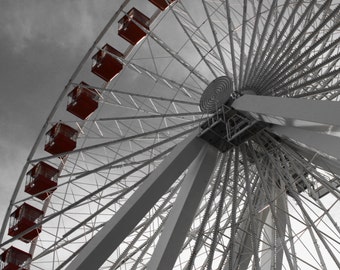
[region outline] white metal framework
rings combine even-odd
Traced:
[[[22,171],[1,230],[0,245],[3,250],[15,246],[32,255],[32,259],[20,266],[24,269],[160,269],[240,269],[340,269],[340,193],[338,189],[340,182],[339,96],[340,84],[340,1],[294,0],[203,0],[153,1],[167,5],[163,11],[147,0],[117,0],[112,2],[116,10],[72,76],[46,121]],[[59,169],[57,188],[44,200],[24,192],[26,174],[40,161]],[[44,134],[60,120],[78,131],[76,149],[51,155],[44,152]],[[83,81],[99,95],[98,108],[83,120],[66,111],[68,93]],[[13,236],[7,235],[11,213],[25,202],[45,212],[43,217],[27,229]],[[134,6],[151,20],[144,26],[129,14],[130,18],[146,35],[134,46],[117,35],[118,22]],[[123,69],[108,83],[91,73],[92,57],[98,50],[102,50],[123,65]],[[27,244],[19,240],[31,230],[40,230],[38,236]],[[101,48],[108,43],[124,53],[116,55]]]

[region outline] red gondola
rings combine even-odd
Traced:
[[[59,172],[59,170],[43,162],[40,162],[34,166],[27,174],[27,178],[26,182],[25,191],[30,194],[33,195],[41,200],[44,200],[53,193],[56,188],[57,184],[57,179]]]
[[[8,233],[11,236],[15,236],[25,231],[34,226],[39,222],[40,222],[42,218],[44,213],[40,210],[26,203],[24,203],[13,212],[10,216],[10,223]],[[27,243],[30,242],[38,236],[41,231],[41,226],[33,229],[21,237],[20,240]]]
[[[47,137],[47,141],[44,150],[54,155],[69,151],[72,151],[76,146],[76,141],[78,133],[78,131],[67,125],[60,122],[56,124],[46,133]]]
[[[114,48],[107,44],[102,47],[102,49],[97,52],[92,58],[93,62],[91,71],[105,81],[108,82],[114,78],[122,69],[123,68],[123,64],[116,59],[113,55],[123,58],[124,56],[123,54]]]
[[[162,11],[166,9],[170,4],[167,3],[171,3],[177,1],[175,0],[148,0],[155,5],[160,9],[162,10]]]
[[[118,35],[125,39],[126,40],[133,45],[136,45],[142,38],[146,36],[146,32],[141,28],[143,27],[149,30],[149,26],[148,26],[150,19],[136,8],[132,8],[127,14],[118,21],[119,27],[118,31]],[[138,26],[141,25],[142,27]]]
[[[19,270],[19,269],[23,270],[27,270],[29,269],[29,265],[32,259],[32,257],[30,254],[12,246],[6,250],[0,255],[1,263],[1,269],[4,270]]]
[[[98,104],[99,96],[95,89],[91,88],[89,88],[87,84],[85,82],[81,82],[78,86],[73,89],[68,95],[69,98],[67,107],[67,111],[68,111],[81,119],[85,119],[93,112],[98,108]]]

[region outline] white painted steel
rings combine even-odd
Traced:
[[[158,200],[170,187],[197,156],[205,142],[197,137],[197,132],[193,132],[190,136],[177,146],[165,160],[150,175],[139,188],[110,220],[105,225],[88,244],[84,247],[80,253],[67,269],[72,270],[89,269],[87,270],[99,268],[111,254],[121,243],[133,229],[142,218],[154,205]]]
[[[207,144],[201,148],[201,150],[197,157],[189,167],[181,188],[172,209],[169,214],[165,223],[164,228],[156,247],[153,255],[147,267],[151,270],[160,270],[173,269],[181,248],[192,223],[194,219],[202,197],[211,177],[214,167],[215,169],[217,154],[217,149]]]
[[[340,110],[339,101],[340,41],[339,0],[311,1],[271,0],[233,1],[187,0],[175,1],[163,12],[147,0],[112,0],[113,16],[88,51],[58,99],[41,131],[18,180],[1,229],[1,250],[14,245],[32,254],[32,263],[22,266],[31,270],[52,269],[110,269],[114,270],[167,269],[216,269],[220,270],[277,269],[340,269],[340,217],[338,211],[340,204],[340,171],[338,139]],[[45,202],[25,193],[25,174],[40,160],[60,170],[57,188]],[[235,110],[223,110],[223,115],[204,113],[198,108],[202,94],[210,83],[220,76],[228,76],[235,101],[227,100]],[[79,130],[76,149],[57,155],[45,153],[43,136],[48,129],[60,120]],[[99,94],[98,109],[83,120],[66,111],[67,94],[82,81],[86,81]],[[108,83],[91,73],[91,57],[107,43],[123,52],[124,56],[110,55],[123,64],[123,70]],[[134,47],[117,35],[118,22],[133,6],[151,18],[149,29],[137,23],[147,33]],[[46,210],[42,221],[12,237],[7,235],[10,214],[24,202]],[[219,118],[226,122],[211,132],[212,138],[234,139],[228,151],[217,158],[209,143],[196,137],[209,118],[215,125]],[[30,230],[42,228],[41,234],[29,245],[18,240]],[[256,119],[265,122],[263,130],[252,129]],[[209,153],[192,163],[205,146]]]

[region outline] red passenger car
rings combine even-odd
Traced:
[[[12,246],[6,250],[0,255],[1,263],[1,269],[4,270],[19,270],[19,269],[23,270],[27,270],[29,269],[29,265],[32,259],[32,257],[30,254]]]
[[[93,62],[91,71],[105,81],[108,82],[114,78],[122,69],[123,68],[123,64],[116,59],[113,55],[123,58],[124,56],[123,54],[114,48],[107,44],[102,47],[102,49],[97,52],[92,58]]]
[[[89,88],[87,84],[85,82],[81,82],[78,86],[73,89],[68,95],[69,99],[68,100],[67,111],[68,111],[81,119],[85,119],[93,112],[98,108],[98,104],[99,96],[95,89],[91,88]]]
[[[8,233],[11,236],[15,236],[31,228],[41,221],[44,213],[40,210],[26,203],[24,203],[13,212],[10,216],[10,223]],[[31,230],[19,239],[26,243],[30,242],[38,236],[41,231],[41,227],[38,227]]]
[[[152,3],[158,7],[159,9],[164,10],[171,4],[167,4],[169,3],[172,3],[176,1],[177,0],[148,0]]]
[[[132,8],[127,14],[118,21],[119,27],[118,31],[118,35],[120,36],[133,45],[136,45],[142,38],[146,36],[146,32],[142,29],[143,27],[149,30],[149,23],[150,19],[136,8]]]
[[[34,166],[27,174],[26,186],[25,187],[25,192],[34,196],[41,200],[45,200],[49,196],[51,195],[56,188],[57,184],[57,179],[59,172],[59,170],[43,162],[40,162]]]
[[[77,140],[78,131],[67,125],[60,122],[56,124],[46,133],[47,137],[47,141],[44,150],[54,155],[57,154],[63,153],[68,151],[72,151],[76,146],[76,138]]]

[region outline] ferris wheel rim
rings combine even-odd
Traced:
[[[181,119],[182,116],[185,121],[186,121],[181,127],[179,123],[179,126],[174,125],[172,126],[162,127],[162,124],[158,123],[159,124],[158,128],[154,129],[157,131],[155,132],[150,131],[149,133],[148,132],[144,132],[144,133],[139,131],[139,134],[133,135],[132,134],[130,138],[137,138],[141,140],[137,142],[137,139],[135,145],[135,146],[137,149],[142,147],[145,146],[145,141],[148,140],[148,141],[153,142],[154,145],[161,146],[162,144],[162,142],[166,145],[167,142],[172,142],[172,144],[177,145],[177,144],[176,140],[179,138],[183,138],[183,135],[187,133],[186,132],[180,133],[182,137],[176,137],[176,135],[167,135],[161,138],[159,138],[159,136],[160,133],[165,132],[169,132],[173,129],[178,131],[175,132],[180,132],[181,128],[186,126],[191,127],[194,129],[198,127],[203,127],[201,126],[207,125],[208,122],[206,122],[212,120],[215,124],[214,116],[211,117],[211,115],[206,115],[205,118],[200,119],[196,119],[191,122],[188,121],[188,115],[193,116],[194,119],[195,117],[195,113],[200,113],[198,112],[193,113],[195,112],[190,113],[189,111],[181,113],[183,114],[178,113],[176,107],[175,107],[176,102],[170,101],[169,102],[170,98],[169,97],[168,104],[168,109],[164,109],[163,117],[160,113],[160,115],[157,117],[161,117],[164,119],[166,119],[167,115],[171,115],[172,111],[176,111],[173,115],[176,115],[176,112],[179,118],[177,119]],[[241,148],[243,147],[241,145],[239,150],[238,146],[232,149],[230,154],[234,152],[234,161],[236,162],[238,156],[243,162],[249,162],[249,160],[253,158],[254,159],[256,160],[256,156],[257,157],[261,156],[261,149],[266,149],[267,146],[265,144],[269,142],[273,143],[274,146],[276,142],[278,147],[279,147],[279,145],[275,136],[278,136],[282,138],[279,140],[285,140],[285,137],[283,137],[283,134],[287,134],[285,135],[289,138],[293,138],[293,135],[296,135],[296,131],[292,131],[292,133],[287,133],[288,130],[286,128],[286,133],[282,133],[281,133],[279,128],[275,129],[276,133],[273,135],[267,131],[272,131],[270,125],[273,124],[273,123],[267,120],[263,122],[265,122],[265,126],[263,127],[258,127],[259,129],[264,130],[262,133],[258,133],[256,134],[260,134],[264,137],[260,139],[258,137],[256,140],[256,146],[254,142],[253,143],[249,143],[250,147],[249,146],[250,149],[255,147],[255,146],[259,148],[260,149],[256,149],[250,150],[251,152],[250,156],[249,153],[247,154],[245,149]],[[289,165],[294,161],[304,163],[302,164],[303,165],[299,164],[297,170],[302,170],[300,169],[304,167],[302,166],[307,166],[307,164],[302,162],[305,160],[303,159],[301,153],[303,152],[299,152],[298,155],[294,155],[294,150],[296,150],[297,152],[298,147],[302,147],[301,144],[294,145],[294,143],[298,142],[301,138],[299,137],[294,137],[297,139],[295,140],[288,141],[288,144],[285,144],[284,151],[281,153],[276,153],[268,155],[268,160],[269,158],[268,164],[272,164],[270,165],[273,166],[276,164],[274,163],[275,159],[273,158],[280,159],[282,163],[282,164],[286,164],[281,166],[283,166],[283,168],[293,165]],[[195,65],[191,66],[189,63],[189,62],[184,61],[180,56],[175,56],[174,52],[170,52],[171,57],[173,57],[172,59],[176,60],[189,70],[189,74],[187,78],[191,79],[189,78],[192,76],[198,78],[201,76],[199,72],[201,62],[203,62],[207,59],[205,57],[198,62],[196,66]],[[241,113],[240,115],[239,107],[234,107],[234,108],[237,112],[234,114],[235,116],[238,120],[236,121],[242,121],[238,119],[241,119],[245,121],[244,123],[249,123],[249,121],[252,122],[252,126],[253,124],[254,120],[253,116],[259,114],[257,115],[261,114],[258,112],[250,111],[249,106],[248,107],[246,106],[248,108],[244,109],[246,112],[245,114]],[[296,84],[293,88],[288,91],[295,91],[294,93],[298,93],[295,95],[298,97],[305,95],[308,95],[308,91],[302,90],[303,86],[305,84],[309,85],[313,85],[313,82],[318,80],[321,81],[322,81],[323,78],[318,77],[318,78],[313,79],[305,81],[304,83]],[[295,96],[289,96],[289,92],[287,92],[288,90],[283,89],[282,86],[278,85],[276,89],[282,89],[280,93],[280,91],[271,93],[267,92],[263,92],[265,96],[268,96],[268,100],[274,104],[275,100],[275,98],[278,98],[278,96],[285,96],[286,98],[293,97]],[[66,154],[74,154],[76,153],[80,155],[77,158],[77,159],[70,161],[78,163],[78,158],[80,160],[81,160],[81,155],[83,151],[94,150],[97,148],[99,149],[97,145],[93,146],[89,145],[90,146],[84,146],[84,148],[80,148],[75,150],[71,150],[71,151],[59,154],[58,155],[62,156]],[[93,130],[98,130],[95,135],[99,137],[101,137],[97,135],[101,133],[101,132],[104,133],[104,129],[102,132],[99,127],[97,129],[96,124],[98,127],[97,120],[93,120],[90,124],[94,127],[89,127],[85,125],[84,127],[79,127],[80,131],[89,132],[88,134],[94,133],[93,132]],[[108,90],[107,92],[109,92],[113,97],[112,101],[115,98],[121,101],[127,102],[126,100],[120,97],[118,98],[114,96],[117,95],[124,95],[121,93],[119,93],[119,89],[117,90],[116,91],[113,87],[112,89],[105,86],[103,87],[94,87],[94,84],[93,86],[94,88],[98,88],[100,91],[100,88]],[[132,60],[136,60],[132,57],[125,62],[121,59],[123,63],[127,66],[135,68],[137,72],[148,72],[148,70],[147,69],[143,70],[142,67],[139,66],[135,63],[131,63]],[[24,167],[21,178],[23,182],[24,176],[25,172],[26,174],[27,168],[32,162],[37,162],[41,160],[46,160],[54,158],[52,157],[44,157],[40,158],[32,159],[31,161],[27,161],[26,165]],[[150,117],[156,118],[156,114],[155,113],[153,117],[150,113],[151,109],[148,110],[150,111],[145,110],[145,112],[149,113],[149,115],[147,114],[143,115],[143,117],[137,113],[141,112],[137,110],[137,112],[135,115],[136,119],[140,121],[143,121],[143,119],[150,119],[152,118]],[[133,164],[133,162],[136,162],[140,164],[145,164],[150,167],[153,162],[159,162],[159,159],[155,158],[153,159],[151,153],[150,155],[150,159],[149,161],[145,160],[143,163],[143,160],[135,161],[131,161],[131,164]],[[148,36],[147,39],[143,40],[146,42],[157,41],[159,38],[153,31],[154,30],[149,30],[151,31],[147,32]],[[59,107],[59,102],[64,98],[69,90],[70,86],[75,83],[70,81],[70,82],[67,85],[61,97],[60,96],[60,100],[57,101],[55,108],[57,109],[58,105]],[[86,201],[86,199],[97,196],[98,193],[102,191],[104,191],[105,188],[101,189],[100,186],[100,185],[97,186],[99,187],[96,193],[91,193],[83,200],[79,200],[78,203],[81,204]],[[135,95],[137,98],[138,94],[134,93],[131,92],[129,97],[129,94],[125,95],[130,98],[131,98],[132,102],[131,108],[136,105],[137,108],[137,100],[139,103],[139,99],[135,99]],[[330,193],[334,196],[337,197],[337,194],[334,190],[333,192],[331,191],[334,187],[329,184],[327,184],[324,180],[320,182],[321,184],[326,186],[329,193]],[[119,130],[124,129],[128,131],[131,130],[132,124],[131,126],[127,125],[126,127],[120,124],[118,124],[121,119],[119,120],[115,120],[117,124],[118,133],[122,131]],[[324,76],[324,79],[328,79],[329,76],[329,78],[334,75],[333,79],[334,77],[335,79],[335,75],[338,74],[338,70],[336,69],[334,69],[332,70],[326,74],[320,76]],[[91,48],[91,53],[90,50],[87,54],[86,58],[88,59],[93,51],[96,48],[100,50],[102,48],[98,48],[97,43],[96,43],[98,39],[99,42],[99,37]],[[117,18],[115,18],[112,22],[116,21],[120,13],[121,15],[127,13],[124,11],[123,10],[125,4],[128,4],[129,1],[127,0],[123,2],[125,3],[123,5],[122,3],[121,10],[117,14]],[[314,146],[316,147],[320,147],[318,148],[322,150],[326,149],[321,147],[323,146],[319,144],[316,141],[316,139],[312,139],[312,140],[307,143],[309,143]],[[287,188],[286,192],[289,194],[285,196],[287,197],[288,195],[291,196],[290,194],[294,194],[296,195],[295,191],[289,186],[289,184],[286,184]],[[47,127],[50,123],[50,121],[48,120],[45,125],[38,138],[40,140],[42,137],[44,133],[47,129]],[[152,102],[151,103],[149,108],[152,108],[153,105],[156,109],[158,107],[153,104],[152,103],[159,98],[161,97],[155,97],[150,94],[150,95],[146,97],[151,97]],[[290,253],[287,248],[283,243],[282,246],[282,247],[284,250],[285,255],[281,255],[286,257],[283,258],[288,258]],[[166,78],[162,77],[163,74],[157,78],[160,79],[164,79],[163,83],[172,85],[171,84],[171,81],[165,77]],[[78,178],[77,173],[74,174],[75,176],[76,177],[69,181],[72,182],[82,178],[82,174],[83,173],[79,172],[79,176]],[[208,84],[209,79],[204,78],[204,76],[202,76],[201,79],[200,79],[203,84],[204,85]],[[179,88],[177,91],[178,92],[171,97],[173,101],[177,97],[177,93],[178,93],[182,91],[182,93],[186,93],[184,91]],[[112,146],[110,142],[108,141],[109,142],[104,142],[101,144],[97,144],[101,147],[110,145],[110,147]],[[333,261],[337,262],[336,261],[334,258],[334,256],[332,256],[332,251],[327,248],[328,244],[323,243],[326,247],[328,253],[331,254],[331,257],[333,257]],[[198,108],[199,95],[197,94],[193,99],[194,101],[195,97],[197,102],[193,102],[193,104],[195,104]],[[231,43],[236,42],[234,37],[233,36],[233,35],[227,34],[226,37],[232,38],[230,39],[233,40]],[[292,268],[293,264],[296,265],[297,265],[297,263],[288,259],[288,263]],[[241,101],[246,99],[241,97],[236,97],[236,99],[239,103],[242,102],[244,101]],[[143,124],[140,124],[140,129],[142,130],[148,126],[143,122]],[[259,265],[259,258],[255,258],[257,257],[255,255],[254,260],[256,261],[251,263],[256,263],[254,264]],[[233,140],[231,139],[235,137],[231,137],[236,135],[237,132],[235,130],[235,134],[230,135],[226,134],[226,136],[228,135],[229,140]],[[116,163],[114,162],[116,161],[112,161],[108,163],[107,162],[106,166],[109,167]],[[105,205],[101,203],[102,198],[98,197],[99,199],[98,207],[104,206]],[[251,74],[255,74],[253,73],[257,71],[252,68],[248,71],[250,75]],[[329,82],[330,88],[331,90],[332,88],[332,87],[336,89],[338,87],[337,85],[333,85],[330,83]],[[171,5],[168,10],[167,12],[173,11],[172,10],[173,6],[174,6],[178,3],[174,3],[174,5]],[[269,205],[270,211],[274,213],[275,212],[275,208],[272,208],[272,205]],[[234,227],[236,223],[236,216],[234,216],[232,219],[234,226],[231,227]],[[150,72],[148,73],[150,74],[145,73],[143,74],[148,74],[145,76],[149,76],[151,79],[154,74]],[[35,150],[33,150],[37,145],[38,143],[38,139],[36,144],[35,144],[30,155],[30,157],[32,153],[33,155]],[[258,169],[262,166],[259,164],[254,164],[256,165],[251,165]],[[255,91],[253,90],[251,86],[246,85],[247,90]],[[150,138],[144,138],[145,140],[144,142],[141,138],[147,136],[146,134],[149,134],[150,134]],[[187,80],[188,79],[183,79],[185,80],[181,83],[178,83],[178,85],[182,85],[183,86]],[[169,153],[166,151],[173,148],[168,148],[168,150],[159,153],[162,154],[162,153],[165,155]],[[286,83],[282,78],[283,86],[285,84],[289,85],[289,81],[286,81]],[[93,169],[92,172],[94,172],[96,173],[100,171],[100,166],[99,169]],[[234,76],[234,80],[233,80],[235,84],[239,82],[238,78],[235,80],[236,77]],[[280,173],[282,174],[289,173],[282,169],[281,169]],[[46,219],[45,220],[46,223],[48,220],[53,218],[53,214]],[[324,237],[318,235],[319,239],[321,239],[322,243],[324,241]],[[327,1],[324,5],[325,7],[331,3],[331,1]],[[141,43],[140,43],[136,45],[140,47],[138,48],[143,48],[143,44]],[[325,63],[327,62],[324,62],[320,64],[322,68],[323,66],[327,67]],[[315,175],[319,172],[314,168],[313,174]],[[336,63],[336,55],[335,55],[333,60],[332,61],[332,63]],[[181,95],[183,96],[181,96],[185,102],[189,103],[189,101],[184,99],[184,94]],[[310,108],[310,103],[307,102],[305,102],[309,104],[305,106],[307,107],[305,108],[308,109]],[[249,165],[242,165],[243,170],[246,170],[246,167]],[[244,95],[246,98],[249,92],[243,92]],[[246,191],[245,188],[243,192],[247,193],[249,197],[249,191],[250,190]],[[164,46],[160,46],[164,49],[168,48],[168,46],[166,45]],[[268,190],[265,192],[267,197],[268,195],[269,197],[269,190]],[[330,137],[324,136],[319,138],[326,139]],[[66,192],[64,195],[64,201],[67,201],[66,196]],[[306,149],[306,156],[310,155],[310,151],[309,153]],[[238,178],[235,175],[236,179],[235,177],[234,183],[236,183]],[[235,243],[236,240],[234,239],[229,241],[231,241],[231,243]],[[174,106],[175,108],[176,109],[169,109],[170,106]],[[68,171],[69,175],[73,174],[73,171]],[[318,90],[315,86],[316,91],[317,90],[321,91],[324,89],[319,88]],[[301,203],[298,198],[295,198],[293,199]],[[191,95],[195,95],[195,91],[193,91],[192,90]],[[305,222],[307,223],[311,223],[312,220],[309,220]],[[309,7],[313,8],[312,2],[311,2]],[[303,135],[310,134],[312,133],[305,132],[307,133],[303,133]],[[300,205],[299,204],[300,209],[304,209],[305,208]],[[97,226],[90,234],[91,233],[93,233],[93,231],[98,230]],[[202,88],[201,86],[201,92],[205,91],[204,90],[203,86]],[[252,116],[253,117],[249,117],[248,113],[250,112]],[[260,92],[259,91],[257,97],[261,96]],[[72,233],[72,229],[70,233],[66,233],[66,235],[68,235]],[[191,39],[187,39],[187,42],[192,41]],[[329,109],[330,112],[336,112],[333,110]],[[317,227],[313,228],[316,231],[318,231]],[[323,120],[319,122],[322,124],[324,124]],[[283,185],[281,182],[283,181],[282,179],[278,181]],[[216,111],[211,111],[213,112],[208,112],[214,114],[215,112]],[[18,183],[18,188],[22,185]],[[67,207],[63,209],[65,210],[63,211],[67,211]],[[96,216],[96,213],[98,212],[94,212],[93,215]],[[312,70],[312,68],[310,68],[309,71],[310,73]],[[130,121],[131,120],[133,116],[128,116],[126,117],[131,117]],[[7,216],[11,215],[10,214],[10,212],[8,212]],[[38,226],[37,224],[35,228],[37,228],[39,227],[39,223]],[[302,4],[302,1],[299,1],[300,5]],[[327,58],[325,61],[331,61]],[[233,62],[237,61],[235,59],[231,61]],[[115,107],[116,106],[117,105],[112,102],[112,106],[113,103]],[[260,102],[258,103],[261,105],[264,103]],[[272,108],[273,113],[275,109],[276,108]],[[103,201],[107,200],[106,199],[104,196]],[[233,208],[233,211],[236,211],[236,208]],[[306,218],[310,217],[308,213]],[[207,263],[209,264],[213,263],[211,261]],[[290,143],[294,146],[289,146],[289,144]],[[117,161],[117,166],[121,166],[118,163]],[[203,4],[207,2],[203,0]],[[138,49],[135,53],[136,53],[136,56],[138,52]],[[281,61],[285,61],[283,57]],[[299,92],[297,91],[296,90],[298,90],[301,89],[301,91]],[[103,169],[105,165],[102,166],[101,169]],[[146,174],[145,178],[147,176],[146,172],[142,172]],[[99,174],[99,178],[103,176]],[[265,178],[264,176],[262,177],[260,175],[260,178]],[[107,187],[102,183],[103,187]],[[230,259],[232,260],[232,261],[236,259],[234,258]],[[134,265],[134,267],[137,263],[137,260]],[[233,75],[236,75],[236,73],[232,73]],[[322,263],[322,256],[321,258],[321,265]],[[268,6],[268,11],[270,11],[269,7]],[[154,128],[155,127],[150,124],[150,125],[151,126]],[[259,76],[263,76],[263,73],[262,75],[260,74]],[[303,74],[298,75],[301,76],[303,76]],[[151,119],[150,122],[147,123],[152,123]],[[173,123],[176,123],[176,121],[173,121]],[[86,145],[84,139],[84,145]],[[151,144],[148,142],[151,146],[153,144],[151,143]],[[120,144],[122,145],[117,147],[120,147],[124,144]],[[61,222],[61,219],[59,219],[59,222]],[[17,236],[18,239],[21,236]],[[5,242],[5,244],[6,244],[10,242]],[[316,249],[316,252],[318,252],[318,249]],[[216,113],[215,116],[219,115]],[[293,119],[296,120],[301,120],[299,119]],[[23,232],[22,235],[26,233],[24,232]],[[275,62],[272,62],[272,66],[273,64]],[[240,94],[242,95],[242,90]],[[286,93],[286,95],[285,95],[282,93]],[[261,132],[259,131],[255,130],[257,131],[255,132]],[[145,149],[150,149],[146,147]],[[91,172],[92,171],[90,169],[89,172]],[[236,215],[236,213],[232,214],[234,215]],[[312,50],[309,52],[312,53]],[[294,87],[297,88],[294,90],[294,89]],[[263,90],[266,91],[270,91],[268,90]],[[282,116],[282,114],[278,115],[281,116]],[[123,158],[124,158],[124,156],[120,157]],[[334,224],[330,225],[333,226],[334,226]],[[251,240],[254,241],[255,241],[255,239]],[[288,3],[287,1],[284,3]],[[116,59],[120,59],[119,57]],[[52,118],[52,114],[51,112],[51,116]],[[269,115],[265,115],[266,117]],[[247,125],[249,124],[245,124],[243,125]],[[241,131],[243,132],[242,128],[241,130]],[[90,138],[91,138],[90,134],[89,137]],[[169,147],[168,145],[165,147]],[[326,153],[330,153],[329,151]],[[82,161],[79,161],[80,164],[81,162]],[[89,165],[91,164],[89,161]],[[287,191],[289,188],[289,192]],[[279,196],[277,195],[278,197],[276,198],[279,198]],[[101,225],[99,226],[103,226],[105,225]],[[148,38],[150,38],[150,41],[149,40]],[[137,59],[139,57],[136,57],[136,58]],[[297,80],[299,79],[294,78]],[[193,90],[196,88],[194,87],[193,86],[194,89]],[[156,104],[159,105],[160,103]],[[246,184],[246,182],[244,179],[243,182],[244,180]],[[61,212],[58,213],[62,213],[62,210]],[[283,4],[282,7],[284,7]],[[339,8],[339,7],[340,6],[336,7]],[[334,8],[333,13],[335,9]],[[231,18],[231,16],[228,17]],[[132,52],[132,51],[133,50],[129,51]],[[211,67],[210,67],[210,68],[214,69]],[[199,83],[196,84],[199,85]],[[109,104],[109,103],[110,102],[106,103]],[[237,103],[238,102],[234,103],[237,104]],[[233,107],[232,104],[231,107]],[[128,107],[129,106],[125,107],[128,108]],[[325,108],[324,112],[326,110]],[[184,114],[188,113],[187,114],[187,115]],[[258,120],[257,117],[256,120]],[[269,124],[269,125],[266,124],[270,123]],[[158,134],[158,135],[156,135],[154,134]],[[163,139],[163,141],[160,140]],[[287,159],[287,160],[285,159],[286,157]],[[278,160],[275,161],[278,162]],[[299,167],[300,165],[301,167],[301,168]],[[86,175],[86,174],[87,173],[83,174]],[[67,176],[68,175],[64,176],[67,177]],[[308,187],[311,188],[311,187],[312,186]],[[16,196],[15,194],[14,198]],[[58,215],[57,213],[56,217]],[[58,226],[57,226],[58,228],[60,227]],[[278,232],[279,234],[281,233],[279,232]],[[234,235],[233,232],[232,235]],[[72,258],[72,257],[73,256],[69,257]],[[212,258],[210,257],[209,257],[210,259]],[[63,265],[63,263],[60,264]],[[230,22],[229,25],[230,27]],[[276,72],[275,70],[274,73]],[[130,97],[133,96],[132,98]],[[54,108],[52,111],[53,112]],[[254,144],[253,146],[251,145]],[[222,152],[224,151],[223,149]],[[288,157],[285,156],[287,155]],[[126,165],[129,166],[131,165]],[[140,177],[142,176],[137,176]],[[128,187],[127,185],[126,188]],[[107,196],[109,195],[104,195]],[[282,201],[281,204],[283,203]],[[256,225],[251,225],[254,226]],[[289,183],[289,179],[288,182]]]

